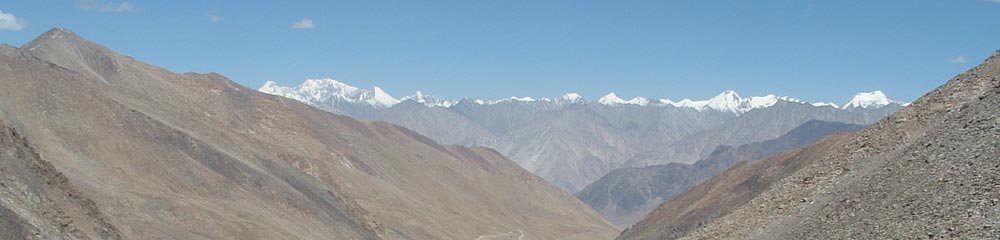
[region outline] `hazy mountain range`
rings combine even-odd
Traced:
[[[592,102],[579,94],[571,93],[552,98],[513,97],[499,100],[466,99],[453,100],[417,92],[413,95],[397,99],[379,88],[363,89],[328,79],[308,79],[297,87],[283,87],[269,81],[260,88],[262,92],[291,98],[328,111],[370,121],[384,121],[404,126],[442,143],[487,147],[497,150],[526,169],[571,193],[576,192],[614,169],[673,163],[692,163],[707,156],[718,145],[734,146],[773,139],[810,120],[819,120],[867,125],[908,104],[890,99],[881,91],[857,94],[843,104],[827,103],[811,103],[791,97],[773,95],[744,97],[733,91],[726,91],[706,100],[683,99],[678,101],[641,97],[623,99],[612,92]]]
[[[857,131],[865,126],[859,125],[811,120],[775,139],[737,146],[719,146],[709,156],[692,164],[674,163],[641,167],[627,167],[614,170],[577,193],[576,196],[593,208],[597,210],[607,219],[623,227],[627,227],[642,219],[657,206],[679,194],[688,191],[692,186],[721,172],[742,161],[753,161],[767,158],[786,151],[809,145],[832,133]]]

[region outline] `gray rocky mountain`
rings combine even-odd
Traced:
[[[218,74],[175,73],[136,60],[88,41],[68,30],[54,28],[21,48],[0,44],[0,149],[0,238],[58,239],[473,239],[517,233],[525,239],[610,239],[619,231],[580,201],[487,148],[442,145],[405,128],[383,122],[368,123],[330,113],[290,99],[265,94],[241,86]]]
[[[855,131],[865,126],[859,125],[811,120],[775,139],[733,147],[729,146],[719,146],[707,157],[692,164],[675,163],[642,167],[627,167],[614,170],[577,193],[576,196],[593,208],[597,210],[609,220],[623,227],[627,227],[643,219],[651,211],[662,203],[688,190],[695,185],[722,172],[741,161],[755,161],[773,156],[782,152],[809,145],[830,134]]]
[[[902,107],[905,103],[891,100],[879,91],[858,94],[841,107],[831,103],[809,103],[794,98],[771,95],[756,97],[740,97],[736,92],[726,91],[710,99],[701,101],[636,98],[625,100],[612,93],[595,101],[588,101],[578,94],[568,94],[554,98],[513,98],[491,101],[468,99],[453,101],[420,93],[400,99],[395,98],[376,87],[370,90],[350,86],[331,79],[312,79],[297,87],[283,87],[271,82],[260,88],[262,92],[289,97],[326,110],[369,121],[385,121],[406,127],[443,143],[471,146],[482,146],[495,149],[528,170],[573,194],[613,170],[623,167],[637,167],[675,163],[692,163],[707,156],[718,145],[734,146],[773,139],[810,120],[821,120],[866,125],[876,121]]]
[[[628,166],[643,166],[664,163],[665,159],[684,159],[684,163],[691,162],[686,159],[702,159],[719,145],[736,146],[744,144],[764,141],[777,138],[800,125],[812,120],[816,120],[864,125],[875,122],[901,108],[901,104],[894,103],[876,108],[852,108],[848,109],[828,107],[816,107],[811,105],[788,102],[780,102],[771,107],[758,109],[746,113],[718,127],[693,134],[665,147],[652,150],[636,156],[628,160]]]
[[[1000,235],[999,187],[1000,157],[1000,112],[996,106],[1000,103],[1000,51],[984,62],[923,96],[905,108],[855,134],[825,140],[804,150],[790,152],[755,163],[739,165],[660,206],[644,220],[624,232],[618,239],[892,239],[897,238],[958,239],[997,239]]]

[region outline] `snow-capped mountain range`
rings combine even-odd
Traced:
[[[268,81],[258,90],[265,93],[282,96],[304,102],[317,104],[329,102],[334,100],[355,103],[363,103],[376,108],[385,108],[390,107],[401,102],[401,100],[395,98],[377,86],[370,90],[357,88],[332,79],[309,79],[295,88],[279,86],[274,81]],[[425,98],[418,92],[421,100]]]
[[[481,105],[488,105],[513,102],[554,104],[559,105],[588,103],[579,93],[568,93],[556,98],[512,97],[498,100],[464,99],[458,101],[431,95],[418,91],[414,94],[397,99],[376,86],[371,89],[363,89],[340,82],[331,78],[322,79],[309,79],[296,87],[279,86],[274,81],[268,81],[258,90],[265,93],[282,96],[318,106],[330,105],[329,107],[344,103],[362,104],[375,108],[388,108],[404,101],[413,101],[431,107],[441,107],[448,108],[465,101]],[[728,90],[706,100],[697,100],[685,99],[678,101],[667,99],[652,99],[645,97],[637,97],[625,100],[613,92],[598,99],[597,103],[610,106],[619,106],[628,105],[639,106],[691,108],[700,111],[711,110],[739,114],[755,109],[773,106],[780,101],[793,103],[808,104],[817,107],[828,107],[844,109],[861,108],[880,108],[891,104],[908,105],[908,103],[889,99],[882,91],[864,92],[856,94],[842,106],[828,102],[807,102],[793,97],[773,95],[742,97],[734,91]]]
[[[616,168],[627,166],[643,166],[675,162],[688,163],[696,161],[720,145],[733,146],[772,139],[810,120],[818,120],[866,125],[877,121],[901,108],[903,103],[891,100],[879,91],[858,94],[844,104],[818,102],[814,103],[776,94],[744,97],[733,91],[726,91],[704,100],[683,99],[678,101],[667,99],[642,97],[624,98],[612,92],[599,98],[587,99],[579,93],[569,93],[554,97],[512,97],[495,100],[468,98],[455,100],[419,92],[409,96],[397,98],[377,87],[362,89],[328,78],[307,80],[299,86],[287,87],[268,82],[258,90],[262,92],[294,99],[324,110],[365,121],[382,121],[405,127],[441,143],[486,147],[495,149],[527,169],[569,192],[576,192]]]

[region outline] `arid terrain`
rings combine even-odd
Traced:
[[[996,174],[1000,169],[997,160],[1000,156],[1000,112],[996,107],[1000,100],[1000,51],[983,63],[955,77],[942,86],[924,95],[911,105],[881,121],[855,134],[829,138],[802,151],[788,153],[756,163],[740,165],[696,187],[691,191],[659,207],[647,218],[622,234],[619,239],[867,239],[896,238],[994,239],[1000,236],[1000,209],[996,206],[1000,197],[1000,179]]]
[[[641,220],[656,207],[678,195],[688,191],[694,186],[720,173],[741,162],[750,162],[771,157],[780,153],[810,145],[831,134],[857,131],[865,126],[814,120],[805,123],[776,139],[737,146],[720,146],[706,158],[692,164],[680,164],[656,165],[638,168],[626,168],[615,170],[575,195],[593,208],[598,210],[603,216],[621,227],[626,228]]]
[[[86,40],[71,31],[57,27],[21,47],[0,46],[0,112],[4,179],[0,201],[4,237],[42,239],[58,238],[191,239],[473,239],[517,232],[522,239],[611,239],[620,231],[578,200],[489,149],[442,145],[404,128],[382,122],[366,123],[325,112],[298,102],[245,88],[218,74],[176,74],[120,54]]]

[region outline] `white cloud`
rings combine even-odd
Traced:
[[[222,21],[223,19],[223,17],[216,15],[209,15],[209,21],[213,23],[218,23]]]
[[[996,3],[1000,3],[1000,0],[987,0],[985,1]]]
[[[954,63],[967,63],[968,61],[968,59],[964,56],[959,56],[949,59],[949,62]],[[1000,0],[996,0],[999,1],[1000,1]]]
[[[82,2],[84,8],[90,10],[95,10],[99,12],[111,13],[115,13],[130,12],[140,10],[135,5],[128,2],[129,1],[124,1],[120,3],[104,3],[99,1],[93,0],[86,0]]]
[[[15,30],[13,31],[21,30],[29,26],[31,24],[27,20],[17,17],[13,14],[0,11],[0,31],[5,30]]]
[[[291,28],[296,29],[310,29],[314,28],[314,24],[312,20],[308,18],[306,18],[292,24]]]

